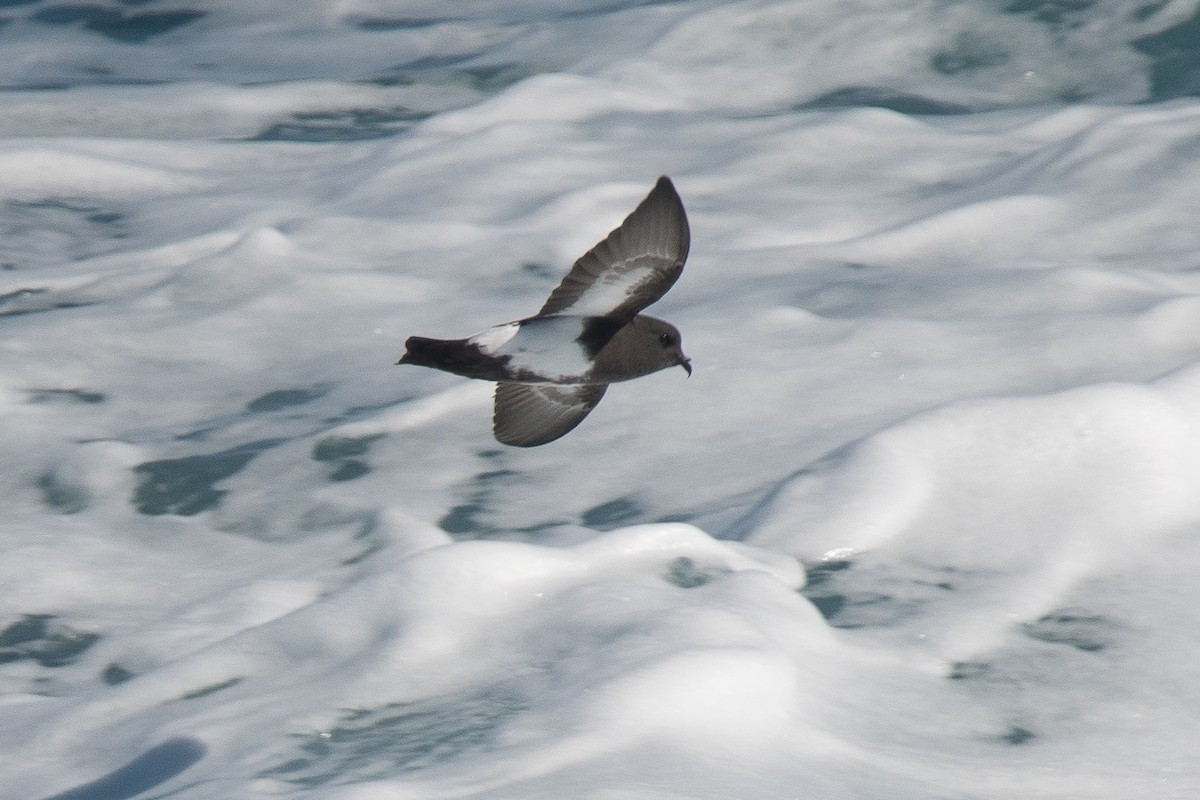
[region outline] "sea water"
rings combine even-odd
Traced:
[[[1200,787],[1200,251],[1200,10],[1195,2],[635,2],[230,2],[9,0],[0,18],[0,797],[27,800],[175,797],[784,799],[1194,798]],[[622,220],[663,173],[674,178],[692,221],[692,253],[680,282],[651,311],[680,327],[695,367],[616,386],[577,431],[544,448],[510,450],[490,438],[490,385],[395,364],[408,334],[455,338],[534,313],[575,259]]]

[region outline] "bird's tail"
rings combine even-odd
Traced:
[[[411,336],[405,341],[406,351],[396,363],[401,364],[410,364],[438,368],[443,368],[455,360],[462,346],[462,342],[458,340],[441,340],[417,336]]]
[[[396,364],[410,364],[438,369],[469,377],[493,380],[499,380],[503,374],[500,363],[486,356],[475,346],[463,339],[451,340],[441,340],[411,335],[406,341],[406,351]]]
[[[488,380],[502,380],[508,377],[504,367],[504,360],[485,355],[478,346],[465,339],[443,340],[412,336],[406,340],[406,351],[396,364],[410,364],[438,369],[467,377]]]

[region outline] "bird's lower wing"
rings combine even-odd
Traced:
[[[606,391],[607,385],[560,385],[499,382],[496,389],[494,411],[494,434],[496,439],[506,445],[525,447],[542,445],[559,438],[577,426],[600,401]]]

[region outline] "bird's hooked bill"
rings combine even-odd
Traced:
[[[692,374],[691,359],[685,358],[680,362],[680,366],[685,369],[689,378]]]

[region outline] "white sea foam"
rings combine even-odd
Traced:
[[[76,5],[40,1],[0,7],[0,410],[0,491],[0,798],[238,797],[425,798],[1192,798],[1200,784],[1194,749],[1200,631],[1200,228],[1196,224],[1200,112],[1178,40],[1197,3],[1008,4],[719,2],[459,3],[323,2]],[[451,337],[535,312],[578,254],[604,236],[661,173],[672,175],[690,215],[693,244],[684,276],[651,312],[679,325],[696,370],[689,382],[661,374],[618,386],[570,436],[540,449],[505,449],[490,438],[490,385],[394,364],[409,334]]]

